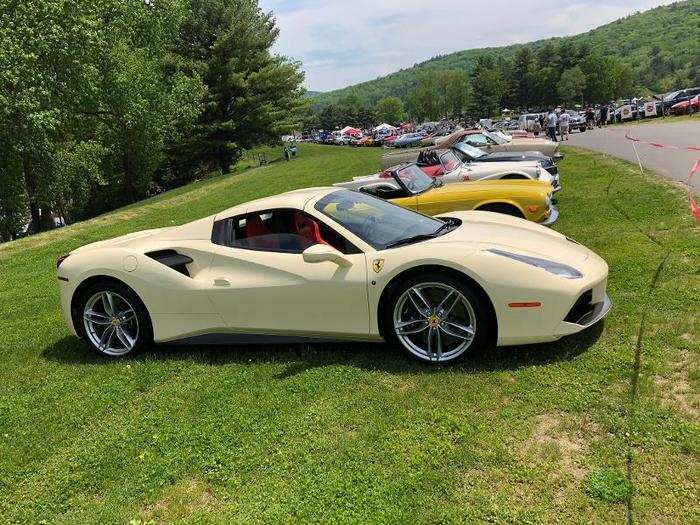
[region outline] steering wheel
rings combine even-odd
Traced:
[[[372,229],[376,227],[377,223],[377,218],[373,215],[368,215],[365,219],[362,225],[362,231],[364,236],[369,236]]]

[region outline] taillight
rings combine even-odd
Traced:
[[[63,255],[59,257],[58,257],[56,261],[56,268],[58,269],[63,262],[68,256],[69,255]]]

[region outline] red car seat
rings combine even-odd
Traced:
[[[313,244],[329,244],[321,237],[320,228],[317,222],[301,213],[295,213],[294,221],[296,229],[299,235],[305,238]]]
[[[249,246],[257,248],[270,249],[275,249],[279,248],[279,240],[275,237],[272,234],[265,224],[264,224],[259,215],[249,215],[246,219],[246,235]]]
[[[436,165],[430,166],[421,167],[421,170],[425,173],[434,178],[440,177],[444,175],[444,171],[441,165]]]

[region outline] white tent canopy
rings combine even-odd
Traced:
[[[386,123],[382,123],[374,128],[373,130],[374,132],[385,131],[393,131],[397,130],[397,128]]]

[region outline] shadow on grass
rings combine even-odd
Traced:
[[[171,361],[188,362],[218,366],[233,364],[284,363],[288,366],[278,376],[281,380],[315,368],[335,365],[352,366],[367,370],[379,370],[392,373],[433,373],[445,369],[474,373],[517,369],[571,360],[584,352],[598,340],[603,330],[603,323],[599,323],[590,329],[553,343],[489,349],[469,356],[457,364],[444,366],[433,366],[415,361],[398,349],[382,343],[319,343],[315,344],[222,346],[206,345],[185,346],[179,345],[157,345],[146,351],[121,358],[122,362]],[[86,343],[76,337],[65,337],[43,350],[42,354],[47,360],[71,365],[102,365],[115,363],[114,359],[102,356],[91,350]]]

